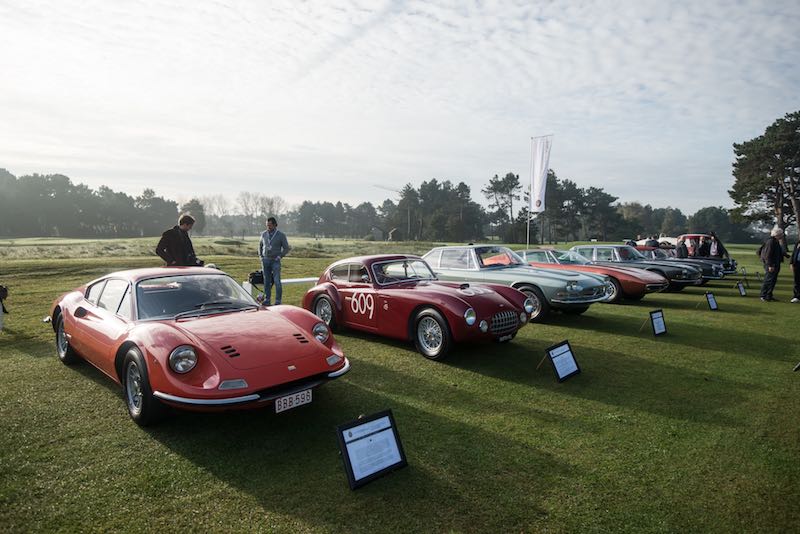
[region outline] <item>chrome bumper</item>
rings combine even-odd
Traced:
[[[183,397],[173,395],[158,391],[153,391],[153,396],[162,400],[174,403],[198,406],[226,406],[251,402],[264,402],[273,400],[276,398],[319,386],[331,379],[337,378],[349,372],[351,366],[349,361],[345,356],[345,364],[341,369],[327,374],[325,379],[313,381],[278,393],[269,395],[251,394],[235,397],[208,399],[203,399]]]

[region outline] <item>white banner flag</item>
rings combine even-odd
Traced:
[[[531,174],[531,185],[529,206],[529,210],[532,214],[545,211],[545,194],[549,164],[549,159],[552,140],[552,136],[538,137],[532,139]]]

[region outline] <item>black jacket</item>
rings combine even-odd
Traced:
[[[784,258],[784,251],[779,241],[775,237],[771,237],[763,244],[760,256],[763,263],[768,267],[779,267],[780,263],[782,263]]]
[[[685,243],[681,242],[676,247],[676,257],[679,258],[688,258],[689,254],[688,253],[688,249]]]
[[[796,267],[800,266],[800,239],[795,245],[791,256],[790,263]]]
[[[183,231],[177,225],[172,228],[163,232],[162,236],[155,250],[156,254],[164,260],[168,266],[190,266],[203,265],[196,258],[192,243],[188,233]]]

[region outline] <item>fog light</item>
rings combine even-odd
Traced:
[[[528,318],[528,313],[520,313],[520,322],[521,324],[525,324],[527,322]]]
[[[247,388],[248,386],[247,382],[243,379],[233,379],[224,381],[219,385],[218,390],[226,390]]]
[[[486,320],[482,320],[479,324],[480,331],[484,333],[488,331],[489,326]]]

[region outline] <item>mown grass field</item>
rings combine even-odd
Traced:
[[[52,328],[40,322],[56,295],[112,270],[159,264],[147,255],[153,240],[0,243],[0,282],[12,288],[0,344],[0,532],[65,531],[466,532],[788,532],[800,525],[800,374],[791,371],[800,358],[797,329],[800,305],[791,303],[790,269],[781,274],[775,303],[760,303],[754,277],[747,297],[739,297],[732,280],[710,284],[721,310],[709,312],[701,288],[651,296],[634,305],[595,305],[581,317],[556,314],[548,324],[527,326],[511,344],[458,347],[443,364],[425,360],[408,345],[344,330],[336,335],[354,365],[350,374],[318,391],[312,404],[276,416],[266,411],[219,414],[180,414],[149,430],[140,429],[127,416],[119,388],[87,364],[65,367],[55,358]],[[357,416],[389,408],[393,410],[410,466],[354,492],[348,488],[333,428]],[[316,275],[336,257],[383,250],[426,251],[426,244],[295,241],[298,254],[284,260],[284,278]],[[199,253],[240,280],[258,266],[252,242],[239,244],[197,239]],[[584,372],[559,385],[547,364],[536,370],[546,346],[569,338]],[[655,339],[645,321],[654,308],[664,309],[669,335]],[[757,267],[753,247],[731,247],[733,255],[753,273]],[[285,301],[298,305],[305,288],[285,287]]]

